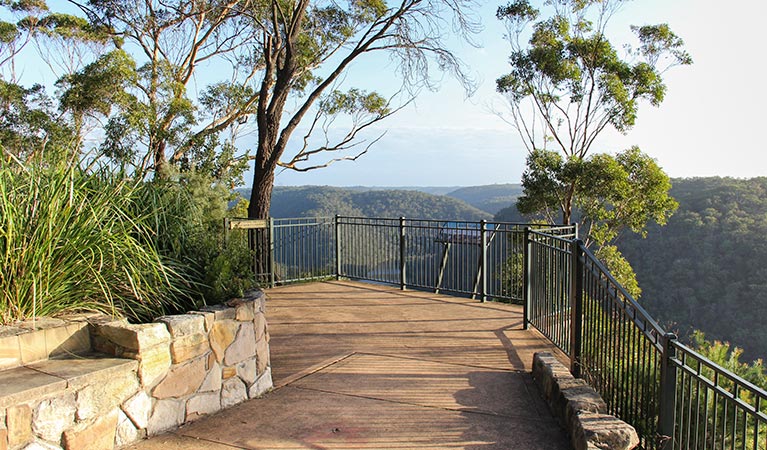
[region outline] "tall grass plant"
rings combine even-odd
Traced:
[[[0,159],[0,256],[2,267],[0,274],[0,320],[5,323],[41,316],[53,316],[66,312],[95,311],[132,318],[145,318],[178,308],[177,299],[188,295],[190,287],[182,275],[183,267],[163,258],[154,245],[145,245],[152,240],[152,228],[147,224],[153,216],[136,214],[135,199],[142,184],[108,170],[86,174],[76,162],[19,161],[6,151]]]

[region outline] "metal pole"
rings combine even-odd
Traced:
[[[486,302],[487,298],[487,278],[486,274],[487,270],[487,251],[486,220],[480,220],[481,253],[480,274],[480,296],[481,302]]]
[[[336,280],[340,280],[341,276],[341,250],[340,233],[339,216],[340,215],[336,214],[334,219],[335,239],[335,270]]]
[[[275,287],[275,258],[274,251],[275,253],[274,230],[274,220],[271,216],[269,219],[268,237],[269,241],[269,263],[270,285],[271,289]]]
[[[582,331],[583,307],[583,265],[581,257],[582,253],[582,241],[578,239],[573,239],[570,244],[571,252],[570,277],[571,323],[570,336],[570,341],[571,359],[570,370],[574,377],[579,378],[581,374]]]
[[[527,330],[529,327],[530,316],[531,288],[531,264],[530,260],[531,256],[530,231],[530,228],[526,226],[524,229],[523,256],[523,329]]]
[[[667,333],[661,337],[661,342],[663,350],[661,354],[660,368],[661,374],[661,381],[659,389],[658,432],[661,442],[660,450],[665,450],[673,448],[673,439],[675,423],[675,404],[677,377],[677,372],[676,367],[672,361],[676,357],[673,342],[677,340],[677,336],[672,333]]]
[[[400,243],[399,247],[400,253],[400,286],[401,290],[406,290],[406,240],[405,221],[405,217],[400,217],[399,229],[400,233]]]

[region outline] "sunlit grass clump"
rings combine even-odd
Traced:
[[[184,297],[185,283],[177,270],[166,264],[153,246],[145,244],[151,241],[145,217],[137,216],[133,201],[141,184],[111,172],[85,173],[76,162],[22,162],[5,153],[0,164],[0,254],[2,269],[0,273],[0,320],[5,323],[41,316],[54,316],[65,312],[95,311],[132,318],[150,317],[176,307],[174,299]]]

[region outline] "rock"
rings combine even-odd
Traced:
[[[227,408],[236,405],[247,399],[247,392],[245,384],[238,378],[234,377],[223,382],[221,394],[221,408]]]
[[[269,366],[270,358],[268,341],[265,338],[264,340],[258,341],[256,345],[257,374],[262,374],[266,369]]]
[[[118,413],[117,426],[115,434],[115,439],[114,446],[121,447],[137,441],[141,439],[142,435],[128,416],[121,410]]]
[[[267,324],[265,316],[263,313],[257,313],[254,318],[254,324],[256,335],[256,341],[261,341],[259,340],[265,339],[267,328]]]
[[[637,434],[634,428],[626,423],[610,415],[595,413],[585,412],[579,415],[579,420],[575,421],[574,425],[572,440],[575,450],[582,450],[593,448],[604,450],[631,450],[636,448],[640,442]]]
[[[11,449],[24,444],[33,440],[32,425],[32,412],[29,405],[23,404],[9,407],[6,411],[6,421],[8,445]]]
[[[201,311],[206,312],[213,312],[215,321],[232,320],[236,318],[236,312],[234,308],[219,304],[220,305],[211,305],[201,308]]]
[[[222,382],[222,371],[219,363],[213,362],[202,384],[198,390],[200,392],[207,392],[214,391],[218,392],[221,390]]]
[[[249,359],[239,363],[236,367],[236,372],[239,377],[249,386],[255,381],[257,376],[256,369],[256,359]]]
[[[170,346],[171,357],[173,364],[179,364],[204,354],[211,350],[208,339],[206,335],[201,333],[199,334],[192,334],[182,336],[173,340]]]
[[[231,306],[235,306],[235,319],[238,321],[253,321],[255,313],[254,302],[252,301],[243,301],[241,300],[237,302],[237,304]]]
[[[152,394],[155,398],[164,399],[174,397],[183,397],[196,392],[201,385],[206,375],[205,366],[206,358],[198,358],[189,362],[179,366],[174,366],[164,379],[154,388]]]
[[[187,336],[197,334],[202,334],[206,331],[204,327],[205,321],[203,316],[195,314],[183,314],[179,315],[162,316],[154,321],[158,323],[164,323],[167,327],[172,339],[176,339],[183,336]]]
[[[185,418],[185,402],[181,400],[168,399],[158,400],[155,405],[154,410],[150,418],[147,430],[148,435],[151,436],[176,428],[182,424]]]
[[[138,380],[133,372],[106,381],[102,383],[89,384],[77,393],[77,421],[88,420],[107,413],[124,402],[138,391],[140,387]]]
[[[213,324],[209,337],[210,339],[210,345],[219,363],[223,362],[226,350],[234,341],[241,323],[230,320],[224,320],[222,321],[218,321]]]
[[[222,370],[222,378],[225,380],[229,379],[237,375],[236,367],[234,366],[227,366],[229,367],[224,367]]]
[[[221,409],[221,396],[219,392],[209,392],[207,393],[201,393],[192,397],[187,401],[186,412],[186,420],[189,421],[194,420],[204,415],[215,413]]]
[[[63,396],[44,400],[38,404],[33,413],[32,428],[35,434],[48,441],[55,442],[59,442],[63,431],[73,425],[77,408],[73,392]]]
[[[248,393],[249,398],[258,398],[273,388],[273,382],[271,374],[271,369],[267,368],[265,372],[260,375],[254,384],[250,386]]]
[[[224,364],[228,366],[237,364],[255,355],[256,351],[255,330],[252,322],[246,322],[241,324],[234,341],[225,351]]]
[[[204,318],[204,326],[205,332],[210,332],[215,320],[215,315],[213,312],[201,311],[195,311],[188,314],[198,315]]]
[[[63,442],[65,450],[112,450],[115,445],[115,435],[118,419],[118,410],[115,410],[91,423],[83,423],[74,429],[63,432]]]
[[[170,343],[170,334],[165,324],[161,323],[135,324],[118,324],[110,323],[100,327],[99,333],[115,344],[125,348],[137,351],[141,351],[158,345]]]
[[[143,429],[147,427],[152,410],[152,398],[144,391],[139,391],[138,393],[129,399],[122,405],[122,410],[128,416],[137,429]]]
[[[44,442],[40,441],[36,441],[31,443],[22,449],[25,450],[63,450],[61,447]]]
[[[158,345],[156,347],[143,351],[138,355],[139,363],[139,369],[138,371],[142,386],[147,387],[153,386],[163,378],[167,374],[172,362],[169,346],[165,345]]]

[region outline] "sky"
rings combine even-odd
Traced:
[[[615,132],[607,133],[593,150],[613,153],[637,145],[656,160],[671,177],[724,176],[743,178],[767,175],[767,147],[760,138],[766,123],[767,91],[762,89],[765,64],[763,21],[767,14],[767,3],[757,0],[742,0],[734,7],[711,0],[635,0],[627,4],[613,20],[611,28],[617,48],[627,39],[630,25],[666,23],[682,38],[694,61],[694,65],[673,68],[663,76],[668,88],[665,100],[658,109],[646,103],[640,108],[636,126],[624,135]],[[341,162],[325,169],[302,173],[284,171],[276,177],[276,185],[296,185],[309,184],[347,186],[355,185],[402,186],[476,185],[520,182],[526,153],[516,132],[491,111],[503,100],[494,91],[495,79],[508,71],[509,46],[503,39],[505,29],[495,16],[496,2],[485,2],[479,12],[484,28],[478,39],[482,48],[458,45],[455,49],[479,82],[478,91],[468,99],[456,81],[445,77],[438,92],[422,92],[412,105],[387,120],[381,129],[387,133],[369,152],[355,162]],[[396,84],[393,69],[386,61],[366,60],[355,63],[346,83],[373,82],[379,87]]]
[[[763,21],[767,14],[767,3],[760,0],[740,0],[735,7],[712,0],[632,0],[613,19],[608,33],[617,49],[631,37],[630,25],[666,23],[682,38],[694,61],[693,65],[673,68],[663,76],[668,88],[665,100],[658,109],[648,104],[641,105],[636,125],[624,135],[614,132],[605,133],[592,151],[614,153],[636,145],[656,160],[671,177],[722,176],[744,178],[767,175],[767,147],[761,138],[767,123],[767,90],[763,89],[765,56]],[[524,169],[526,152],[517,133],[492,112],[503,106],[503,100],[495,91],[495,79],[509,71],[508,58],[511,49],[504,39],[505,27],[495,17],[496,8],[505,0],[477,1],[483,6],[476,12],[484,28],[476,38],[480,47],[472,47],[455,39],[451,48],[466,64],[478,87],[470,98],[456,81],[447,76],[442,79],[436,91],[421,91],[412,104],[380,124],[368,140],[384,135],[366,154],[354,162],[340,162],[327,168],[308,172],[280,171],[276,177],[276,185],[461,186],[519,182]],[[345,86],[392,93],[400,86],[393,64],[385,57],[367,57],[354,62],[345,79]],[[40,64],[25,69],[25,74],[49,84],[54,81]],[[215,72],[214,68],[202,68],[196,80],[198,88],[204,87]],[[252,147],[254,135],[239,142],[241,148]],[[249,172],[244,183],[249,186],[253,176]],[[294,144],[302,138],[294,135]]]

